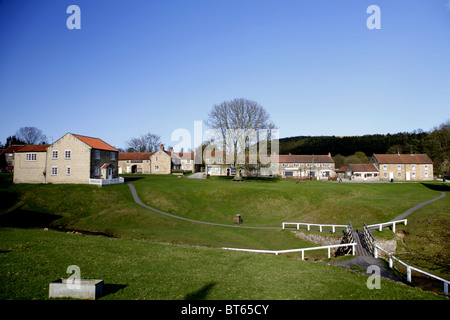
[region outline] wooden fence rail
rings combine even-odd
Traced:
[[[396,224],[398,223],[402,223],[405,225],[407,225],[407,219],[404,219],[400,220],[393,221],[377,224],[375,224],[367,226],[369,228],[374,227],[378,227],[379,231],[382,231],[383,226],[388,226],[392,225],[392,231],[395,233]]]
[[[289,225],[295,225],[296,227],[296,229],[300,229],[300,226],[306,226],[308,231],[311,230],[311,226],[317,226],[319,227],[319,231],[322,232],[323,231],[323,227],[331,227],[331,229],[333,233],[336,232],[336,228],[344,228],[347,230],[348,225],[343,225],[323,224],[307,223],[289,222],[283,222],[282,225],[282,229],[287,229],[285,228]]]
[[[388,255],[389,259],[389,266],[390,268],[394,268],[393,262],[395,260],[406,267],[407,271],[407,282],[411,283],[412,282],[412,278],[411,271],[413,270],[420,273],[424,274],[430,277],[438,280],[442,282],[443,282],[443,290],[445,295],[448,295],[448,286],[450,283],[450,281],[436,276],[409,265],[397,258],[387,251],[375,244],[374,247],[374,257],[378,259],[378,250],[380,250],[384,252]]]
[[[278,250],[262,250],[250,249],[228,248],[221,248],[225,250],[240,251],[246,252],[261,253],[266,253],[278,255],[279,254],[284,253],[301,252],[302,254],[302,260],[304,260],[304,252],[306,251],[315,250],[328,249],[328,258],[332,257],[331,256],[331,248],[350,247],[352,247],[352,254],[355,255],[355,249],[356,243],[345,243],[347,244],[342,244],[323,246],[318,247],[302,248],[298,249]]]

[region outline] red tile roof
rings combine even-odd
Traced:
[[[187,159],[193,160],[194,158],[194,153],[192,152],[172,152],[172,155],[174,155],[184,160]]]
[[[118,156],[118,160],[149,160],[151,155],[154,153],[119,153]]]
[[[47,144],[43,145],[28,145],[24,146],[21,148],[15,151],[16,152],[46,152],[49,145]]]
[[[279,155],[279,159],[278,162],[281,163],[334,163],[334,161],[330,155]]]
[[[109,151],[113,151],[118,152],[118,150],[114,148],[105,142],[98,138],[89,137],[75,134],[72,135],[76,137],[79,139],[90,146],[94,149],[104,150]]]
[[[10,145],[5,148],[7,149],[2,149],[2,152],[1,151],[0,153],[3,153],[1,152],[8,153],[12,153],[21,148],[25,146],[23,145]]]
[[[431,164],[433,163],[431,159],[425,154],[374,154],[374,155],[379,163],[384,164]]]
[[[378,172],[379,170],[372,164],[349,164],[347,167],[350,171],[355,172]]]

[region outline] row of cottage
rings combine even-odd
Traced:
[[[124,182],[118,174],[170,174],[176,172],[188,172],[203,171],[209,175],[230,176],[235,175],[236,170],[233,164],[222,163],[215,158],[213,153],[204,153],[204,167],[195,164],[195,152],[174,152],[172,148],[165,150],[163,145],[154,153],[122,153],[101,139],[68,133],[52,144],[12,146],[0,151],[0,158],[14,173],[13,177],[14,183],[60,183],[107,184]],[[331,154],[325,155],[288,155],[278,155],[278,162],[268,167],[250,171],[241,171],[241,176],[276,176],[286,178],[329,179],[345,179],[365,181],[419,180],[433,180],[433,161],[425,154],[374,154],[371,158],[369,164],[350,164],[337,170]]]

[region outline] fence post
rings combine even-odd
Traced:
[[[391,255],[389,255],[389,266],[392,270],[393,266],[393,260]]]
[[[382,229],[382,224],[380,224],[379,226],[379,230],[381,233]]]
[[[447,295],[448,295],[448,283],[444,282],[444,294]]]
[[[309,232],[310,228],[310,224],[307,224],[307,229]]]
[[[393,231],[395,234],[395,230],[396,224],[397,223],[393,222]]]
[[[304,260],[304,250],[300,251],[302,252],[302,260]]]
[[[411,270],[410,266],[407,266],[407,282],[411,283]]]
[[[376,246],[372,247],[374,248],[374,258],[378,258],[378,251]]]
[[[330,258],[330,252],[331,248],[329,246],[328,248],[328,258]]]
[[[332,232],[335,233],[335,226],[333,224],[332,228]]]

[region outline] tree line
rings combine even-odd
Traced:
[[[434,163],[435,174],[450,173],[450,120],[447,121],[427,132],[419,129],[412,132],[403,132],[392,134],[379,134],[359,136],[346,136],[342,137],[334,136],[299,136],[280,139],[279,144],[280,154],[326,154],[331,153],[335,161],[336,168],[349,163],[367,163],[374,153],[384,154],[405,153],[426,154],[431,158]]]

